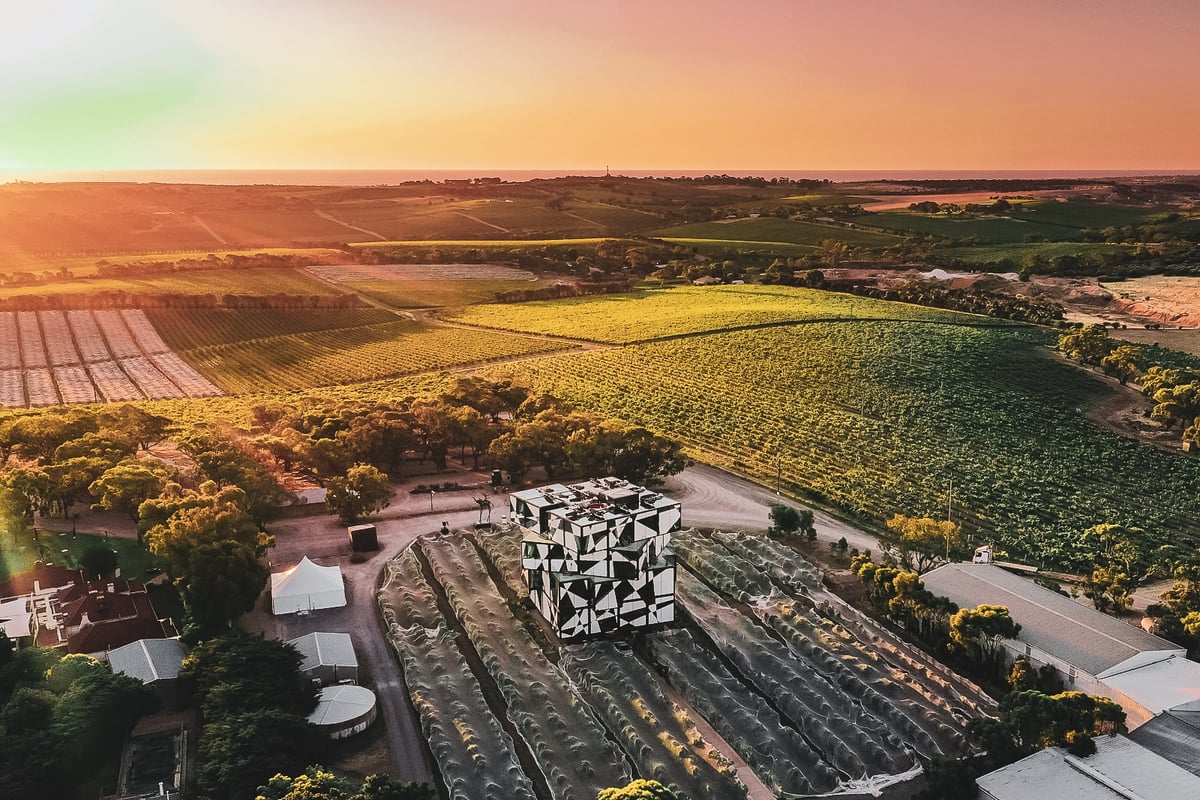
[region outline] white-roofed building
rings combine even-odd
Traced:
[[[1038,800],[1042,798],[1057,800],[1196,800],[1200,795],[1200,778],[1123,736],[1100,736],[1095,738],[1096,753],[1086,757],[1073,756],[1061,748],[1048,748],[976,779],[982,797],[991,800]]]
[[[271,574],[271,593],[273,614],[277,615],[346,606],[345,586],[340,568],[336,566],[322,566],[314,563],[305,556],[300,563],[288,570]]]
[[[301,670],[304,674],[319,679],[324,685],[346,680],[358,682],[358,662],[350,634],[341,633],[315,632],[287,641],[299,651],[303,659]]]
[[[1036,668],[1049,663],[1061,672],[1068,689],[1106,696],[1118,702],[1126,710],[1128,728],[1133,729],[1169,707],[1200,698],[1200,663],[1186,659],[1186,649],[991,564],[947,564],[921,576],[928,590],[968,609],[984,603],[1005,606],[1021,628],[1018,638],[1001,641],[1010,658],[1025,656]]]
[[[5,633],[9,640],[15,643],[18,647],[30,644],[35,634],[35,618],[31,609],[32,599],[24,596],[12,599],[0,601],[0,629]]]
[[[365,730],[377,716],[376,696],[371,690],[355,685],[338,685],[322,688],[317,708],[308,716],[308,721],[318,727],[328,736],[333,739],[345,738]]]

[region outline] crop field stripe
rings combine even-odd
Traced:
[[[830,639],[825,622],[811,613],[811,602],[773,591],[762,564],[724,546],[718,538],[689,533],[681,537],[678,551],[693,579],[684,580],[681,597],[698,599],[706,612],[713,610],[718,594],[742,615],[736,620],[745,633],[743,642],[758,641],[757,653],[770,652],[784,664],[801,663],[809,668],[802,674],[811,674],[828,683],[828,688],[781,680],[787,670],[760,671],[756,686],[761,686],[762,675],[783,690],[771,692],[778,701],[795,709],[795,700],[803,705],[798,713],[781,707],[779,712],[788,714],[803,730],[811,714],[825,717],[825,728],[842,730],[842,740],[857,739],[855,753],[878,746],[874,768],[895,774],[898,768],[902,773],[906,762],[897,762],[897,748],[914,749],[926,757],[938,757],[954,752],[963,730],[949,718],[938,719],[948,710],[919,692],[908,700],[924,704],[921,722],[914,722],[911,708],[901,709],[899,701],[879,691],[875,681],[894,694],[903,690],[890,674],[873,668],[870,656],[856,659],[863,669],[852,671],[841,660],[857,643]],[[742,662],[746,646],[735,646],[730,655],[741,675],[749,676],[750,661]],[[715,643],[720,637],[691,605],[689,614]],[[736,634],[739,625],[721,627]],[[715,593],[706,599],[705,587]],[[868,737],[863,736],[864,731],[876,732]]]
[[[610,730],[617,733],[625,750],[634,760],[642,777],[657,780],[675,791],[682,800],[702,800],[713,797],[736,799],[746,797],[746,789],[736,777],[731,763],[722,757],[719,770],[706,755],[713,747],[701,736],[687,713],[667,699],[657,684],[659,680],[633,653],[623,654],[607,641],[564,647],[563,658],[564,669],[587,696]]]
[[[822,761],[845,779],[853,779],[896,771],[894,763],[885,766],[882,759],[887,751],[874,720],[864,713],[855,715],[855,705],[840,687],[826,676],[817,674],[817,679],[823,684],[820,689],[791,680],[784,680],[780,674],[787,663],[793,662],[815,672],[812,662],[789,652],[775,634],[762,628],[741,604],[731,602],[730,606],[739,616],[742,643],[754,642],[780,671],[765,672],[755,668],[749,657],[730,642],[723,642],[718,633],[718,627],[697,613],[701,604],[685,600],[688,590],[695,591],[699,586],[712,593],[704,605],[707,610],[719,595],[694,572],[687,568],[679,572],[677,584],[683,584],[683,592],[677,591],[677,601],[687,612],[698,632],[736,678],[762,697],[779,715],[783,721],[796,729]],[[871,764],[879,773],[870,773],[864,750],[878,749],[871,756]],[[822,733],[833,738],[832,745],[821,742]]]
[[[838,774],[824,763],[808,742],[773,709],[759,693],[752,691],[731,673],[712,649],[701,647],[686,629],[646,635],[645,640],[651,661],[666,678],[738,753],[751,767],[765,784],[777,794],[805,795],[834,789],[838,782]]]
[[[495,725],[505,736],[527,785],[523,786],[519,780],[513,781],[516,797],[521,798],[525,789],[540,800],[553,800],[549,786],[534,756],[509,718],[507,703],[499,687],[492,678],[478,653],[451,607],[443,586],[437,580],[419,543],[415,543],[409,552],[418,568],[422,586],[432,592],[436,602],[436,613],[448,632],[452,633],[456,652],[473,680],[478,694],[476,700],[482,701]],[[460,787],[453,786],[453,781],[447,781],[447,789],[451,791],[451,800],[477,800],[478,786],[465,785]],[[405,662],[422,660],[414,653],[407,657]],[[494,800],[508,800],[509,795],[503,793],[495,796]],[[490,800],[494,795],[490,792],[481,800]]]
[[[589,800],[601,789],[626,783],[632,778],[626,756],[565,677],[547,659],[496,593],[479,592],[477,587],[492,582],[472,545],[460,539],[440,539],[422,551],[438,583],[445,589],[447,600],[508,703],[508,715],[534,753],[556,799]],[[481,613],[471,611],[472,600]],[[530,687],[541,687],[530,696]],[[518,684],[516,675],[528,682]]]

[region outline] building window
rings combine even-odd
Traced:
[[[543,576],[541,570],[531,570],[529,573],[529,586],[531,591],[541,591],[543,587]]]
[[[1076,668],[1072,666],[1069,669],[1068,678],[1070,683],[1074,684],[1076,679]]]

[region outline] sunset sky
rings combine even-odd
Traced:
[[[522,0],[44,0],[0,4],[0,168],[42,170],[181,168],[450,168],[623,170],[948,169],[1200,169],[1200,6],[1195,0],[936,0],[839,2],[819,0],[605,0],[601,2]]]

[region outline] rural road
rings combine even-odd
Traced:
[[[662,488],[663,493],[682,502],[683,524],[687,526],[766,531],[769,526],[769,506],[777,502],[799,509],[807,507],[742,478],[707,465],[696,464],[667,480]],[[814,510],[814,522],[819,540],[834,542],[844,536],[851,548],[878,550],[878,538],[818,510]]]

